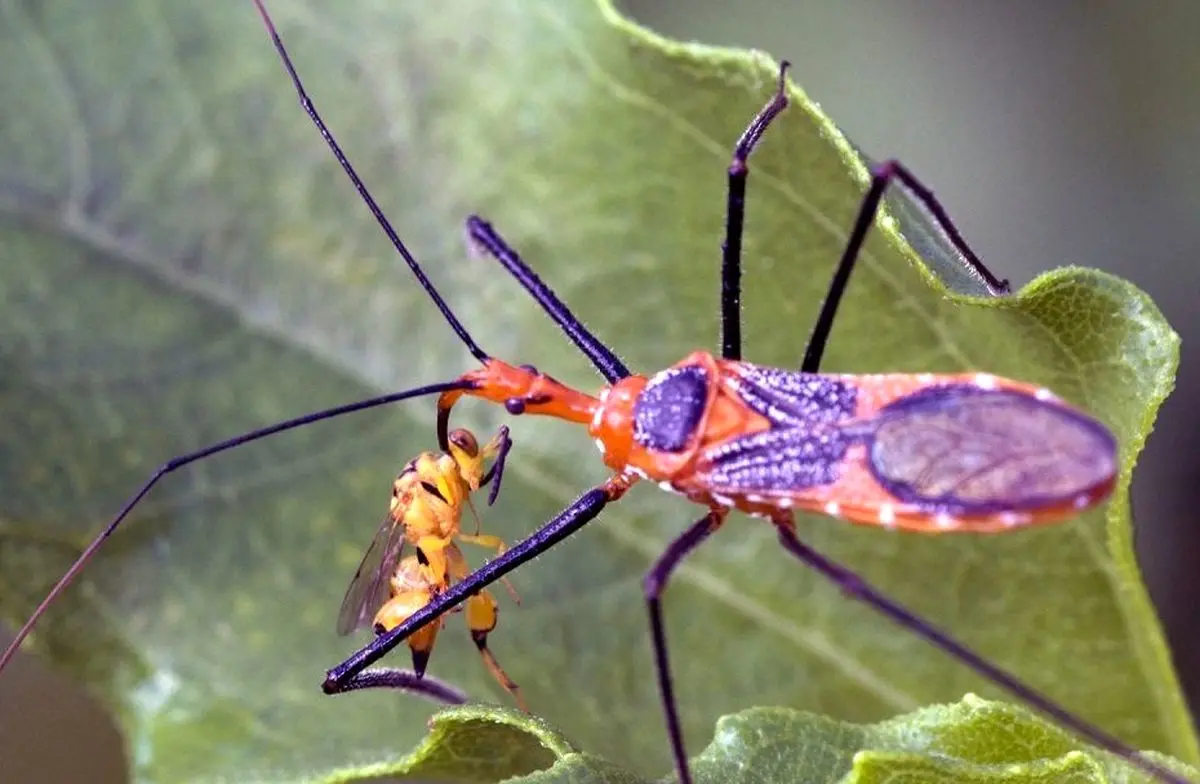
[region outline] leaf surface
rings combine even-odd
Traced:
[[[0,505],[0,613],[17,623],[124,498],[166,457],[311,409],[458,375],[472,362],[412,280],[306,120],[250,4],[131,1],[103,14],[80,0],[45,3],[0,2],[0,45],[14,63],[0,74],[0,105],[22,107],[0,126]],[[381,203],[469,328],[489,352],[591,388],[597,377],[512,280],[462,250],[462,218],[474,210],[489,217],[581,318],[637,371],[652,372],[715,342],[725,174],[733,141],[773,88],[775,64],[757,55],[669,43],[633,28],[602,2],[447,2],[433,8],[406,3],[274,4],[277,20],[316,102]],[[416,452],[434,447],[432,402],[417,402],[316,425],[198,463],[166,479],[40,627],[33,645],[102,695],[120,717],[140,779],[307,781],[400,759],[422,737],[429,707],[388,693],[322,697],[321,674],[360,644],[333,634],[337,604],[386,506],[392,475]],[[1177,362],[1177,339],[1148,298],[1126,282],[1090,270],[1056,270],[1010,300],[969,303],[947,294],[885,218],[873,234],[834,331],[824,369],[861,372],[983,370],[1049,386],[1108,422],[1122,442],[1123,478],[1113,503],[1070,524],[994,537],[901,535],[805,516],[800,535],[940,626],[1127,742],[1197,762],[1197,749],[1166,649],[1132,558],[1127,482]],[[754,705],[788,705],[862,723],[993,688],[788,560],[765,525],[737,517],[676,577],[666,599],[676,684],[691,750],[702,749],[717,718]],[[644,776],[669,767],[639,581],[652,558],[700,512],[681,499],[640,487],[595,524],[514,576],[524,604],[504,606],[491,646],[537,710],[582,748]],[[801,93],[751,162],[744,303],[746,358],[794,367],[860,198],[866,175],[846,142]],[[485,528],[515,542],[605,474],[587,437],[557,422],[512,421],[517,444],[499,503],[483,515]],[[478,696],[503,701],[453,617],[430,669]],[[490,431],[503,411],[465,404],[455,421]]]

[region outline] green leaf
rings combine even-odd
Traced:
[[[876,784],[954,782],[961,784],[1105,783],[1113,781],[1141,782],[1152,780],[1115,759],[1079,743],[1074,737],[1022,709],[969,695],[957,704],[932,706],[876,724],[852,724],[786,708],[753,708],[718,720],[715,739],[692,763],[697,784],[836,782],[847,784]],[[380,766],[378,773],[442,780],[539,784],[626,784],[648,784],[648,780],[579,751],[542,722],[510,709],[469,706],[444,711],[433,718],[431,731],[418,751],[393,766]],[[1154,760],[1186,776],[1198,772],[1159,754]],[[529,773],[526,767],[540,756],[544,769]],[[478,743],[484,738],[495,755],[482,754]]]
[[[132,0],[103,13],[80,0],[43,3],[0,2],[0,44],[12,63],[0,73],[0,105],[21,107],[0,125],[0,551],[0,613],[16,623],[132,490],[166,457],[285,417],[374,393],[451,377],[473,366],[363,208],[305,117],[250,5]],[[597,377],[512,281],[461,249],[461,220],[472,210],[487,215],[585,321],[638,371],[655,371],[714,341],[725,174],[732,143],[772,89],[775,65],[759,56],[662,42],[591,1],[294,4],[278,2],[277,20],[317,104],[392,219],[473,333],[490,352],[593,388]],[[434,446],[432,402],[416,402],[308,427],[192,465],[164,481],[48,616],[31,644],[100,694],[120,718],[139,779],[312,781],[397,760],[422,736],[429,707],[395,694],[321,695],[321,674],[362,642],[334,636],[337,603],[389,500],[391,476],[414,453]],[[825,366],[829,371],[945,371],[974,367],[1049,386],[1104,419],[1121,439],[1124,472],[1112,504],[1069,524],[993,537],[903,535],[803,516],[801,536],[984,654],[1134,746],[1200,759],[1168,654],[1132,557],[1129,475],[1177,365],[1177,338],[1145,295],[1123,281],[1085,269],[1048,273],[1013,299],[980,303],[949,297],[885,218],[873,234],[834,331]],[[766,526],[738,517],[677,575],[666,597],[672,659],[689,748],[702,748],[717,717],[755,705],[782,704],[866,722],[993,687],[786,559]],[[491,646],[536,710],[584,748],[642,776],[670,766],[650,658],[640,577],[668,540],[699,514],[688,502],[640,487],[595,524],[514,576],[524,604],[504,606]],[[836,129],[799,94],[751,163],[744,305],[746,358],[794,367],[862,192],[866,173]],[[485,527],[514,542],[606,473],[582,432],[533,418],[512,422],[517,443],[500,502],[483,514]],[[505,702],[452,617],[430,669],[477,696]],[[455,421],[488,431],[504,412],[468,403]]]

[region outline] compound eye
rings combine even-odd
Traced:
[[[449,434],[448,439],[450,443],[457,447],[471,457],[477,456],[479,452],[479,448],[477,440],[471,432],[465,429],[456,429]]]

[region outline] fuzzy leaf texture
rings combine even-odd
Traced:
[[[16,624],[127,495],[165,458],[279,419],[388,390],[450,378],[474,366],[372,221],[301,110],[250,3],[131,0],[104,14],[81,0],[40,3],[0,2],[0,105],[15,108],[0,126],[0,613]],[[637,371],[652,372],[714,342],[726,170],[733,141],[773,89],[775,63],[759,55],[664,42],[591,0],[303,4],[280,0],[271,7],[314,99],[392,219],[468,327],[492,355],[536,364],[566,382],[595,388],[598,377],[511,279],[463,251],[462,219],[474,210],[490,218],[586,323]],[[432,401],[418,401],[309,427],[204,461],[165,480],[43,622],[29,647],[87,684],[119,716],[139,780],[310,781],[350,778],[401,759],[423,736],[431,707],[394,694],[321,695],[321,674],[365,640],[334,635],[337,604],[388,503],[391,477],[416,452],[434,447]],[[824,369],[858,372],[983,370],[1048,386],[1103,419],[1121,439],[1123,474],[1112,503],[1069,524],[996,536],[914,536],[802,516],[798,530],[811,544],[1061,702],[1132,744],[1195,763],[1200,756],[1164,642],[1133,560],[1128,488],[1134,462],[1175,373],[1178,340],[1142,291],[1108,275],[1078,268],[1047,273],[1010,300],[983,302],[949,294],[938,276],[958,287],[953,261],[907,206],[897,214],[926,257],[923,264],[890,218],[878,222],[835,327]],[[703,749],[718,718],[757,705],[784,705],[866,723],[996,689],[787,559],[764,524],[737,516],[678,574],[666,596],[670,643],[689,749]],[[685,500],[640,487],[593,525],[513,576],[523,605],[505,599],[492,647],[537,712],[584,750],[638,776],[661,775],[670,764],[653,677],[640,577],[668,540],[700,513]],[[794,103],[751,162],[744,304],[746,359],[795,367],[865,184],[865,169],[832,124],[795,87]],[[515,542],[605,474],[591,442],[575,428],[531,418],[510,421],[516,441],[499,504],[482,512],[484,528]],[[430,671],[480,698],[504,703],[455,615],[439,640]],[[503,411],[469,402],[455,421],[489,432]],[[829,732],[827,723],[787,719],[787,733]]]
[[[821,782],[849,784],[927,784],[957,782],[961,784],[1105,783],[1115,781],[1151,781],[1139,772],[1131,775],[1121,762],[1093,750],[1079,751],[1077,739],[1017,707],[968,695],[957,704],[931,706],[875,724],[857,725],[787,708],[753,708],[718,720],[714,740],[693,762],[693,774],[698,784]],[[537,719],[511,709],[469,706],[449,709],[435,716],[425,742],[408,757],[379,771],[395,775],[414,775],[420,779],[533,784],[651,784],[648,780],[574,748],[569,741]],[[1197,771],[1153,753],[1151,757],[1187,776]]]

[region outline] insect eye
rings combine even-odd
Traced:
[[[422,480],[421,487],[428,493],[445,502],[447,501],[436,485]]]
[[[469,456],[474,457],[478,455],[479,449],[478,443],[475,437],[470,431],[463,429],[457,429],[449,434],[448,438],[451,443],[468,454]]]

